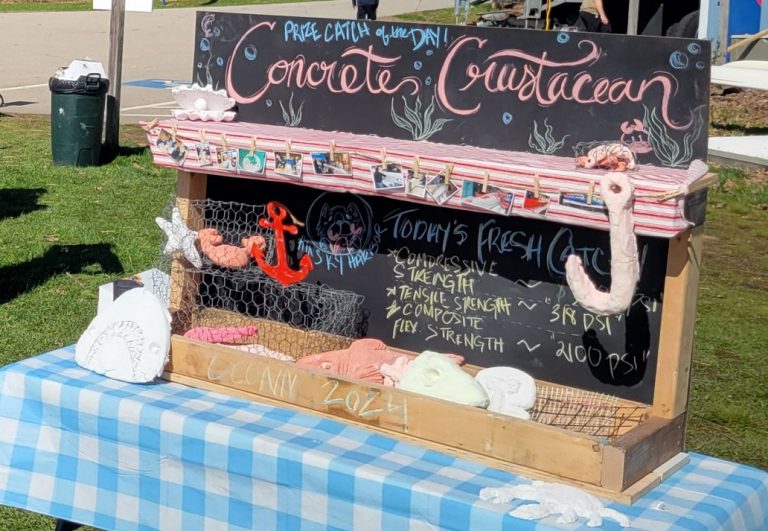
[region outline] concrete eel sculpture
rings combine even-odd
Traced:
[[[637,243],[633,228],[632,208],[633,188],[627,175],[622,173],[608,173],[601,179],[601,194],[609,212],[611,261],[611,287],[609,292],[600,291],[587,275],[580,258],[576,255],[569,255],[565,265],[567,282],[577,301],[588,311],[601,315],[608,315],[622,313],[630,306],[640,274]]]

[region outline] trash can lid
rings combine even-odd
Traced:
[[[49,88],[51,92],[59,94],[83,94],[96,95],[106,93],[109,87],[109,80],[96,73],[78,77],[77,80],[62,79],[55,77],[49,78]]]

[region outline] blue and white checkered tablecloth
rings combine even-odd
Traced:
[[[0,368],[0,503],[110,530],[290,530],[351,529],[364,531],[420,529],[489,530],[561,529],[552,517],[535,523],[517,520],[506,513],[516,505],[495,505],[478,499],[481,488],[528,480],[327,419],[169,383],[137,385],[110,380],[77,367],[70,347]],[[610,505],[632,518],[634,529],[655,530],[768,530],[768,474],[757,469],[691,453],[691,463],[633,506]],[[584,519],[564,529],[587,529]],[[620,529],[613,520],[604,520],[604,529]]]

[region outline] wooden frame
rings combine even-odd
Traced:
[[[635,427],[615,437],[605,439],[430,398],[400,390],[348,379],[175,336],[172,340],[172,357],[164,377],[170,380],[260,401],[274,402],[338,419],[500,468],[533,477],[570,482],[605,497],[631,503],[688,460],[682,452],[684,441],[697,291],[702,245],[702,228],[698,227],[670,239],[653,404],[647,406],[648,416]],[[192,228],[200,228],[201,222],[189,202],[206,198],[207,175],[179,171],[177,205],[186,223]],[[180,281],[171,282],[171,311],[182,310],[196,293],[198,279],[175,260],[171,274]],[[455,430],[455,425],[472,425],[472,430]],[[456,420],[448,425],[443,420],[448,417]],[[621,400],[621,404],[640,405]]]

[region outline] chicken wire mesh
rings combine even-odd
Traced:
[[[185,230],[196,230],[198,255],[189,257],[190,249],[184,250],[185,260],[173,260],[164,254],[155,268],[169,273],[171,281],[169,306],[173,309],[173,332],[213,343],[234,345],[241,350],[252,350],[258,346],[295,358],[314,353],[346,347],[355,338],[360,337],[365,326],[362,295],[324,285],[302,282],[285,286],[266,275],[253,258],[254,247],[259,248],[265,260],[270,263],[275,262],[275,240],[273,230],[259,227],[259,219],[266,218],[266,206],[207,200],[190,201],[185,205],[187,226],[167,227],[173,233],[168,236],[181,242]],[[164,216],[172,219],[173,214],[170,206]]]

